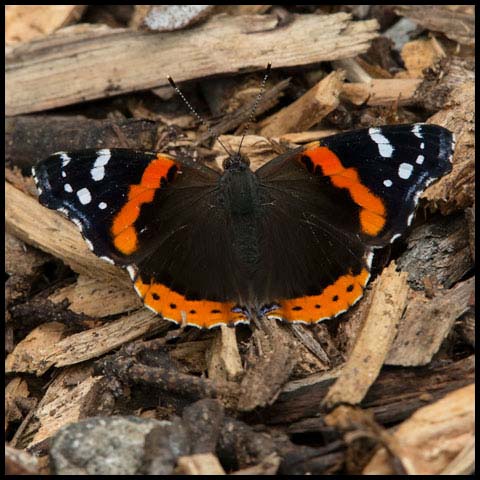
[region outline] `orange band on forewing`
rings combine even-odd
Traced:
[[[133,225],[138,218],[142,204],[149,203],[153,201],[156,189],[160,188],[162,178],[167,179],[168,172],[172,166],[176,165],[174,161],[164,156],[159,156],[148,165],[143,174],[140,184],[136,185],[131,185],[128,194],[128,201],[115,217],[111,229],[114,244],[118,251],[126,255],[134,253],[138,247],[138,241],[136,229]]]
[[[362,297],[364,288],[369,278],[369,273],[367,269],[363,269],[358,275],[349,274],[342,276],[333,284],[325,288],[320,295],[308,296],[292,299],[288,299],[280,301],[280,308],[270,311],[266,316],[273,317],[293,322],[298,321],[313,323],[333,317],[338,314],[345,311],[358,300]]]
[[[348,190],[352,199],[357,205],[361,207],[360,216],[360,224],[364,233],[374,236],[378,234],[384,226],[386,221],[385,217],[386,213],[385,206],[381,199],[362,183],[360,178],[356,169],[352,167],[348,168],[344,168],[341,162],[334,152],[328,148],[323,146],[313,146],[304,150],[303,154],[309,157],[314,166],[319,166],[325,176],[329,177],[333,185],[339,188],[344,188]]]
[[[145,283],[140,279],[135,280],[135,288],[137,292],[142,298],[146,306],[163,316],[166,320],[207,328],[220,324],[229,324],[241,321],[245,322],[248,319],[240,312],[233,312],[232,310],[236,305],[231,302],[220,302],[204,300],[188,300],[182,295],[161,284],[152,282],[151,284]]]

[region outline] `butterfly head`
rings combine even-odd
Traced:
[[[238,152],[230,155],[224,160],[223,165],[224,170],[233,171],[240,171],[248,169],[250,165],[250,161],[247,157],[242,155]]]

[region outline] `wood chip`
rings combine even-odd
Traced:
[[[51,365],[46,359],[52,348],[63,338],[66,327],[62,324],[57,322],[49,322],[41,325],[33,330],[21,341],[16,346],[12,353],[7,356],[5,364],[5,373],[17,372],[34,373],[41,376]]]
[[[401,460],[409,475],[433,475],[443,473],[452,461],[455,462],[457,455],[464,452],[464,448],[467,447],[467,454],[470,459],[471,470],[463,474],[473,474],[474,458],[474,451],[471,446],[475,430],[475,393],[474,383],[461,389],[454,391],[435,403],[419,409],[396,429],[393,435],[397,440],[402,450]],[[387,458],[386,451],[382,449],[377,452],[362,473],[369,475],[388,475],[394,472]]]
[[[403,272],[397,272],[395,263],[393,262],[382,273],[373,284],[372,298],[369,310],[362,329],[348,360],[344,366],[340,375],[335,383],[329,390],[324,400],[324,404],[328,406],[340,403],[356,404],[361,402],[378,375],[395,336],[400,319],[406,305],[408,289],[407,274]]]
[[[177,461],[177,468],[175,472],[177,474],[192,475],[225,475],[225,472],[217,457],[212,453],[201,453],[188,456],[179,457]]]
[[[355,105],[362,105],[366,104],[372,106],[389,105],[396,101],[400,105],[408,105],[413,103],[416,90],[421,83],[421,79],[413,79],[373,79],[368,83],[345,83],[342,87],[341,98],[347,100]]]
[[[447,55],[439,43],[435,38],[425,40],[415,40],[407,43],[402,47],[401,56],[410,77],[413,78],[423,78],[423,71],[428,68],[433,68],[438,61]]]
[[[84,12],[86,5],[7,5],[5,12],[5,39],[7,43],[27,42],[44,36],[52,33],[60,28],[78,21]]]
[[[260,133],[262,136],[269,137],[279,136],[286,133],[306,130],[319,122],[327,115],[337,107],[339,103],[339,94],[341,90],[344,78],[343,71],[334,71],[318,83],[300,98],[293,103],[259,123]]]
[[[351,22],[349,14],[339,13],[331,15],[298,15],[287,25],[277,28],[278,20],[275,15],[239,16],[216,16],[200,26],[183,31],[153,35],[149,32],[142,32],[119,29],[91,28],[51,36],[31,44],[26,44],[12,49],[6,60],[6,110],[9,115],[38,111],[123,93],[167,85],[167,75],[171,75],[177,82],[243,70],[264,69],[269,61],[276,68],[299,66],[355,56],[367,50],[371,40],[377,36],[377,21]]]
[[[91,367],[79,366],[72,369],[66,369],[61,372],[50,385],[42,400],[35,411],[35,419],[38,426],[28,446],[30,449],[40,445],[50,438],[62,427],[77,421],[88,416],[94,416],[96,412],[102,411],[106,406],[102,401],[102,390],[105,380],[102,376],[91,376]],[[71,382],[75,377],[75,383]]]
[[[429,300],[422,293],[414,295],[409,301],[405,312],[398,326],[398,333],[392,345],[385,362],[389,365],[416,366],[428,364],[454,326],[456,320],[470,308],[469,301],[474,292],[475,278],[460,283],[447,291],[439,291],[437,296]]]
[[[207,354],[208,360],[208,377],[216,383],[223,383],[226,381],[234,381],[239,379],[243,373],[242,365],[236,338],[236,332],[234,328],[230,328],[222,324],[219,329],[215,332],[215,337]]]
[[[59,367],[79,363],[102,355],[130,341],[138,338],[156,328],[168,329],[172,323],[162,319],[157,315],[145,309],[142,309],[137,312],[101,326],[68,336],[62,340],[50,345],[48,354],[44,358],[44,363]]]
[[[69,304],[68,308],[73,312],[99,318],[115,315],[138,309],[142,307],[142,301],[131,287],[121,288],[104,282],[96,278],[87,277],[86,275],[79,275],[77,281],[73,284],[59,290],[48,297],[49,300],[55,303],[60,303],[65,300],[68,300]]]
[[[24,399],[28,398],[30,394],[27,382],[23,379],[19,377],[14,377],[7,385],[5,389],[5,432],[7,431],[8,427],[11,422],[17,422],[21,420],[23,416],[17,405],[17,399]]]

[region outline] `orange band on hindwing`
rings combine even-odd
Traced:
[[[236,305],[232,302],[221,302],[205,300],[188,300],[182,295],[159,283],[144,283],[140,277],[135,282],[135,289],[147,307],[160,315],[166,319],[180,324],[184,324],[207,328],[221,324],[232,324],[240,322],[248,322],[247,317],[240,311],[234,311]]]
[[[341,276],[331,285],[325,288],[321,294],[317,295],[301,297],[293,299],[287,299],[279,301],[279,307],[268,312],[267,317],[276,318],[292,322],[299,322],[314,323],[331,318],[344,312],[362,297],[364,288],[367,283],[370,276],[368,270],[364,268],[358,275],[348,274]]]
[[[373,236],[378,235],[386,223],[386,209],[382,200],[377,196],[366,186],[362,183],[360,178],[356,169],[352,167],[344,168],[340,160],[332,150],[315,142],[312,146],[307,148],[299,157],[303,164],[314,173],[318,166],[324,176],[328,176],[330,180],[335,187],[347,189],[353,201],[361,208],[359,216],[360,223],[363,233]],[[305,161],[305,157],[308,157],[309,161]]]
[[[155,191],[162,186],[162,180],[165,182],[170,181],[178,168],[176,163],[171,159],[163,155],[159,154],[156,159],[152,160],[146,168],[139,184],[131,185],[129,189],[127,202],[114,218],[111,230],[114,245],[118,251],[125,255],[129,255],[135,252],[138,247],[138,240],[137,231],[134,225],[140,214],[142,204],[153,202]]]

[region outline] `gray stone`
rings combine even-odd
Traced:
[[[141,469],[144,462],[144,449],[145,439],[153,428],[169,427],[171,422],[152,419],[143,419],[131,416],[121,417],[94,417],[63,427],[54,437],[50,453],[53,472],[58,475],[121,475],[136,474]]]

